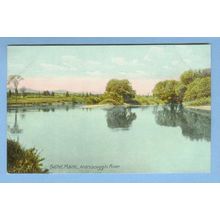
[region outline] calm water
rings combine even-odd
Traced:
[[[102,108],[86,109],[81,107],[67,106],[61,106],[57,107],[28,107],[8,110],[8,138],[17,140],[26,148],[36,147],[44,159],[44,168],[48,168],[50,172],[107,172],[120,173],[124,172],[147,173],[200,172],[210,172],[210,136],[211,124],[210,113],[205,111],[188,110],[180,108],[171,108],[170,106],[158,107],[148,107],[128,108],[118,107],[106,109]]]

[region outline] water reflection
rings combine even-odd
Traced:
[[[180,127],[182,132],[183,136],[190,138],[190,140],[203,140],[210,141],[211,137],[211,117],[209,111],[200,111],[192,109],[186,109],[181,106],[175,105],[177,106],[158,106],[153,108],[153,113],[155,118],[155,122],[160,126],[175,127]],[[13,109],[8,109],[8,112],[14,114],[14,118],[12,124],[8,125],[8,129],[9,133],[13,135],[18,141],[19,137],[19,134],[24,131],[19,127],[19,120],[26,120],[25,112],[35,111],[46,112],[55,112],[62,109],[67,112],[71,112],[70,110],[74,109],[77,107],[69,105],[71,106],[47,106],[29,107]],[[139,112],[134,109],[122,107],[115,107],[107,110],[106,117],[107,126],[112,129],[120,128],[121,129],[128,130],[137,116],[135,112]],[[84,111],[92,112],[92,108],[78,108]],[[145,108],[141,108],[142,112],[152,107]],[[150,113],[151,112],[146,112],[146,114]]]
[[[19,134],[22,133],[23,130],[19,127],[18,119],[17,114],[18,114],[18,110],[16,108],[15,112],[14,123],[12,127],[8,126],[8,129],[11,134],[15,135],[15,136],[17,140],[18,142],[19,140]]]
[[[116,107],[115,108],[107,110],[106,119],[108,127],[113,129],[118,128],[128,129],[131,125],[132,123],[136,118],[136,114],[132,112],[130,108]]]
[[[191,109],[185,109],[181,106],[164,106],[162,107],[155,107],[153,111],[155,115],[155,120],[158,125],[172,127],[180,127],[182,131],[182,135],[186,137],[190,138],[190,140],[203,140],[210,141],[211,137],[211,119],[210,112]]]

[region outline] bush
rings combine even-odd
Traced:
[[[210,105],[211,103],[211,97],[204,97],[206,98],[202,98],[192,101],[186,102],[183,104],[190,106],[197,106],[206,105]]]
[[[118,105],[122,104],[112,99],[105,99],[100,102],[98,103],[101,104],[109,104]]]
[[[92,104],[90,105],[94,104],[97,104],[102,100],[98,97],[92,96],[90,96],[86,98],[85,103],[89,105]]]
[[[40,156],[38,152],[35,148],[27,149],[22,148],[18,142],[11,140],[7,140],[7,169],[9,173],[47,173],[48,171],[49,170],[45,169],[42,168],[43,164],[41,163],[44,159],[45,158],[40,158]]]
[[[138,104],[143,105],[151,105],[160,104],[164,104],[163,101],[162,101],[156,97],[152,96],[136,96],[135,99],[136,100]]]

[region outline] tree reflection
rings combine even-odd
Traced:
[[[17,135],[17,141],[19,141],[19,134],[22,133],[23,130],[19,127],[17,115],[18,111],[16,108],[15,112],[15,116],[14,123],[13,127],[8,126],[9,132],[14,135]]]
[[[172,106],[168,105],[168,106],[159,107],[155,107],[154,109],[155,119],[156,123],[162,126],[175,127],[180,127],[182,131],[183,136],[189,137],[191,141],[192,140],[203,140],[210,141],[211,137],[211,119],[210,112],[195,110],[188,109],[184,109],[183,107],[176,105],[177,106]]]
[[[136,114],[131,112],[131,110],[130,108],[116,107],[115,108],[107,110],[107,113],[106,118],[108,127],[113,129],[115,128],[119,128],[128,129],[131,125],[134,119],[135,121],[136,117]]]

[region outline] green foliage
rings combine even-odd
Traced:
[[[43,91],[43,95],[46,96],[50,96],[50,92],[47,90],[45,91]]]
[[[9,89],[8,93],[8,97],[11,97],[12,95],[11,89]]]
[[[168,105],[160,107],[155,107],[154,111],[153,112],[155,115],[155,119],[156,123],[162,126],[174,127],[178,127],[182,130],[182,134],[186,137],[190,138],[192,140],[205,140],[210,141],[211,135],[210,131],[211,121],[211,116],[209,111],[202,111],[194,109],[190,109],[184,108],[180,105]]]
[[[152,96],[143,96],[137,95],[139,96],[136,96],[134,100],[137,101],[137,104],[144,105],[154,105],[163,104],[164,102],[156,97]]]
[[[74,104],[78,104],[77,98],[73,96],[71,101],[73,105]]]
[[[102,100],[98,97],[93,96],[89,96],[87,97],[86,98],[85,103],[88,105],[97,104]]]
[[[180,80],[184,85],[187,85],[193,82],[195,79],[200,77],[200,74],[198,72],[191,70],[185,72],[181,75]]]
[[[101,101],[103,105],[104,100],[107,104],[107,100],[109,103],[109,100],[111,104],[120,105],[124,103],[123,97],[119,94],[115,92],[105,92],[103,96],[102,97],[102,101]],[[113,102],[111,101],[112,99],[113,101]]]
[[[114,96],[120,96],[123,100],[123,104],[125,102],[129,103],[135,96],[136,93],[135,92],[132,88],[132,87],[129,81],[125,79],[124,80],[112,79],[107,84],[106,89],[106,93],[110,94],[111,98],[114,99]],[[119,101],[119,97],[117,97],[117,100],[115,101]]]
[[[211,97],[205,97],[203,98],[197,99],[192,101],[186,102],[185,101],[185,105],[190,106],[195,106],[210,105],[211,103]]]
[[[98,103],[101,104],[110,104],[114,105],[118,105],[122,104],[118,102],[113,99],[112,99],[108,98],[110,99],[105,99]]]
[[[211,73],[210,69],[205,69],[203,70],[195,71],[191,70],[184,72],[180,77],[180,81],[170,80],[162,81],[156,84],[155,88],[153,90],[153,95],[166,103],[179,103],[193,101],[201,99],[201,100],[196,103],[209,103],[202,98],[206,98],[211,96]]]
[[[184,99],[184,95],[187,89],[187,86],[182,83],[183,82],[178,82],[178,83],[175,88],[175,92],[177,97],[177,101],[178,103],[182,103],[183,99]]]
[[[187,86],[187,89],[184,96],[184,101],[191,101],[197,99],[208,97],[212,96],[211,95],[211,78],[209,77],[205,77],[201,78],[198,78],[191,83]]]
[[[199,70],[200,77],[207,77],[207,76],[211,77],[211,69],[210,68],[206,68],[208,69]]]
[[[158,98],[162,100],[163,102],[168,103],[176,103],[178,102],[178,98],[176,94],[176,88],[178,84],[178,81],[174,80],[164,80],[166,81],[162,81],[158,83],[157,83],[153,90],[153,95]]]
[[[27,149],[22,148],[19,143],[12,140],[7,140],[7,168],[9,173],[46,173],[49,171],[42,168],[42,163],[43,159],[42,157],[41,159],[39,154],[35,148]]]
[[[27,92],[23,96],[13,93],[9,89],[8,96],[8,105],[25,105],[54,104],[63,103],[84,104],[88,105],[99,104],[105,104],[122,105],[125,103],[136,105],[146,105],[165,104],[172,103],[172,104],[185,102],[194,101],[201,98],[210,97],[211,93],[210,82],[211,78],[210,77],[211,73],[210,69],[206,69],[197,71],[190,70],[185,72],[180,76],[180,81],[172,80],[167,80],[157,83],[153,90],[153,96],[141,96],[136,94],[131,85],[129,81],[125,79],[123,80],[111,79],[107,84],[105,93],[101,95],[100,94],[84,93],[74,93],[69,94],[69,92],[64,93],[58,93],[50,92],[47,90],[42,93],[33,93]],[[15,80],[17,86],[19,82]]]
[[[112,129],[116,129],[120,128],[123,129],[127,129],[131,126],[132,122],[137,118],[136,113],[133,113],[131,109],[132,108],[117,107],[116,108],[112,108],[107,110],[107,116],[106,114],[107,123],[108,127]]]

